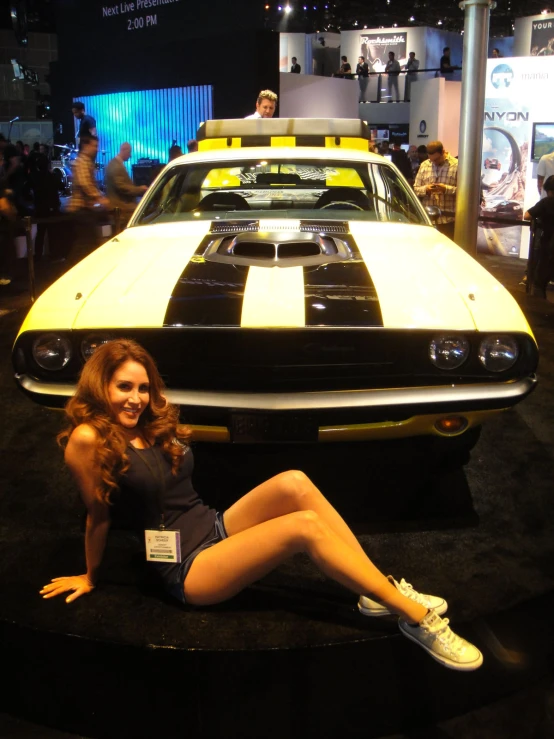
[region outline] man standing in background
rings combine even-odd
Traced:
[[[365,60],[364,56],[360,56],[357,63],[356,72],[358,79],[360,91],[359,101],[362,102],[366,101],[367,97],[367,91],[369,72],[369,66]]]
[[[255,113],[245,117],[247,119],[272,118],[274,114],[278,97],[275,93],[270,90],[264,90],[259,93],[256,104],[256,109]]]
[[[542,198],[547,197],[543,187],[545,181],[549,176],[554,175],[554,151],[553,153],[542,156],[539,161],[537,168],[537,186],[540,197]]]
[[[451,63],[450,52],[450,47],[444,47],[443,51],[443,55],[440,60],[440,73],[443,75],[452,73],[455,70]]]
[[[453,240],[455,221],[455,206],[457,186],[457,175],[458,161],[444,150],[442,142],[438,141],[432,141],[427,146],[428,159],[422,162],[415,179],[414,188],[415,193],[421,200],[424,206],[435,206],[441,210],[441,214],[437,219],[435,224],[437,229],[449,238]]]
[[[123,219],[129,219],[136,206],[136,198],[143,195],[148,188],[144,185],[134,185],[126,169],[125,164],[131,157],[132,149],[130,143],[123,143],[117,156],[112,159],[107,165],[105,175],[105,182],[106,194],[112,209],[117,207],[121,210]]]
[[[396,102],[399,102],[399,98],[398,77],[401,70],[399,62],[395,58],[395,53],[391,50],[388,55],[389,59],[384,70],[388,75],[388,94],[389,98],[388,102],[393,102],[393,89],[395,92],[395,98]]]
[[[410,52],[408,60],[404,67],[407,72],[405,79],[404,102],[410,102],[411,96],[411,83],[417,80],[417,72],[420,63],[418,59],[416,59],[415,52]]]
[[[79,128],[76,135],[76,141],[77,149],[80,150],[81,140],[84,136],[89,137],[97,137],[96,121],[93,117],[85,114],[85,105],[81,102],[74,102],[72,108],[72,112],[74,116],[79,122]]]
[[[73,266],[93,251],[99,245],[97,231],[99,225],[101,212],[97,206],[109,207],[109,202],[99,189],[96,182],[94,161],[98,150],[98,139],[94,137],[82,136],[80,141],[81,147],[73,169],[73,193],[68,206],[67,211],[74,214],[74,242],[68,256],[69,266]]]
[[[301,66],[297,63],[297,59],[296,57],[292,57],[291,62],[292,62],[290,71],[291,73],[300,74],[301,72]]]

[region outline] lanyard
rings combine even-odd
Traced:
[[[156,483],[156,498],[158,509],[160,516],[160,530],[165,530],[164,497],[165,499],[166,486],[164,470],[157,454],[154,446],[149,447],[147,448],[154,449],[154,456],[157,469],[155,470],[146,458],[146,457],[141,454],[139,449],[130,444],[130,448],[137,454],[138,458],[142,461],[149,471]]]

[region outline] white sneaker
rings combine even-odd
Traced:
[[[437,614],[442,615],[447,611],[448,605],[444,599],[436,596],[423,594],[415,590],[410,583],[407,583],[403,578],[399,583],[389,574],[388,579],[404,596],[416,602],[430,610],[434,610]],[[361,613],[367,616],[379,617],[381,616],[396,615],[386,605],[362,595],[359,599],[358,603],[358,607]]]
[[[454,633],[450,628],[448,618],[442,619],[435,611],[430,611],[418,625],[413,626],[399,618],[399,629],[408,638],[418,644],[429,653],[431,657],[448,668],[460,671],[471,671],[480,667],[483,662],[483,657],[480,651],[470,643]]]

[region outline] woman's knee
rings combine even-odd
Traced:
[[[296,512],[294,514],[297,530],[297,534],[305,545],[321,539],[329,535],[330,531],[329,527],[319,515],[314,511],[309,509]]]
[[[291,498],[296,505],[295,507],[300,510],[304,508],[304,503],[307,495],[313,492],[314,487],[307,475],[303,472],[299,470],[289,470],[281,474],[281,487],[284,494]]]

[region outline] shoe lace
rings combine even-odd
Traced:
[[[410,599],[418,601],[423,600],[423,596],[417,591],[413,588],[412,584],[402,579],[400,583],[400,590],[404,596]]]
[[[445,618],[436,621],[433,625],[424,625],[423,628],[439,642],[443,648],[453,654],[458,652],[464,647],[464,640],[453,632],[449,626],[449,618]]]

